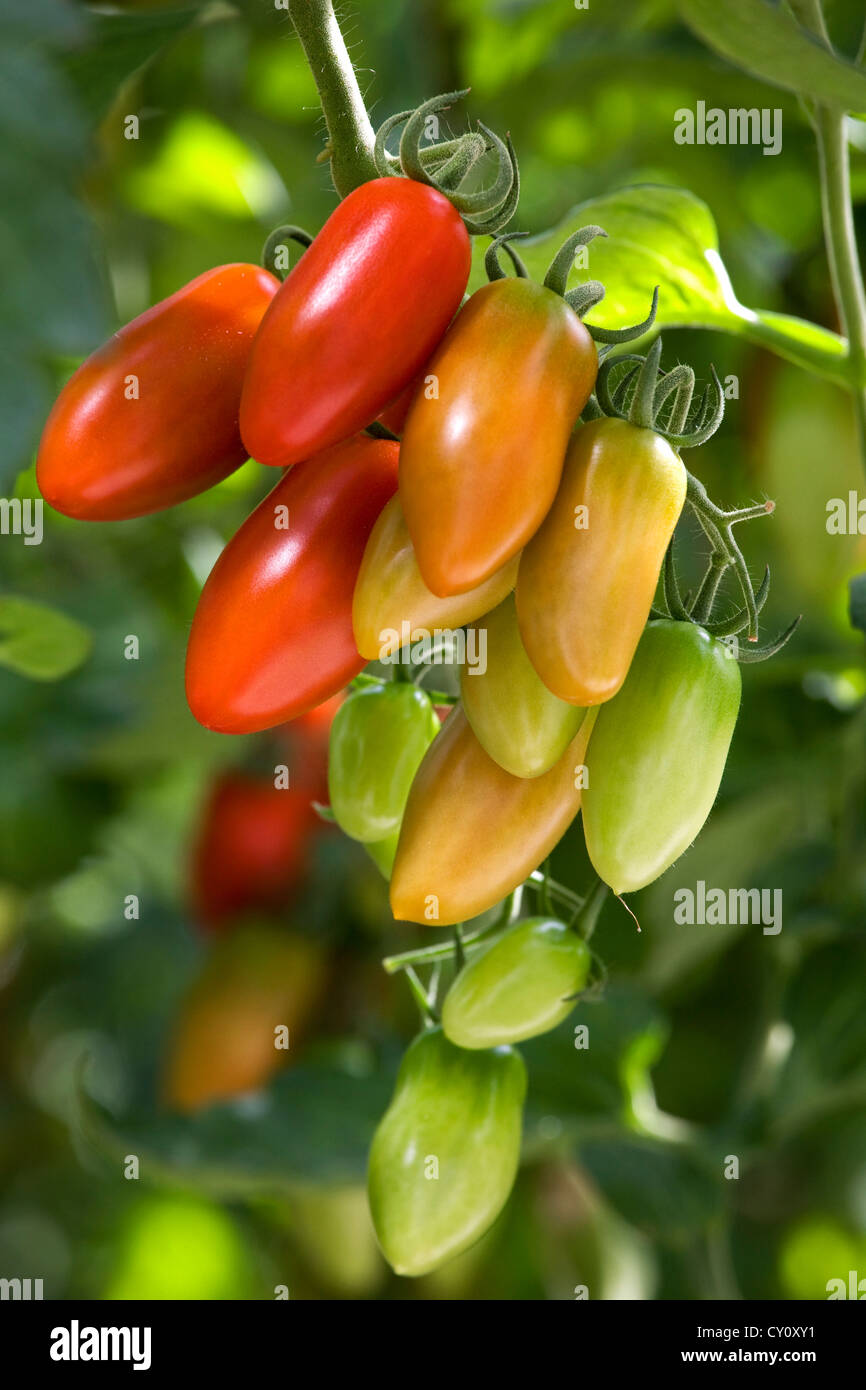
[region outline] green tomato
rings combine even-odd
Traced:
[[[379,842],[398,832],[412,781],[426,751],[441,727],[428,695],[408,682],[394,682],[364,688],[351,694],[338,709],[331,726],[328,775],[330,802],[336,821],[346,834],[362,842]]]
[[[477,633],[486,633],[486,670],[465,665],[461,672],[461,692],[463,707],[476,737],[490,757],[507,771],[520,778],[534,778],[548,771],[559,759],[579,729],[586,710],[560,699],[546,687],[536,672],[523,646],[518,627],[514,596],[510,595],[491,612],[471,625]]]
[[[534,917],[512,925],[487,948],[468,962],[449,990],[443,1006],[442,1025],[446,1036],[459,1047],[470,1049],[489,1048],[530,1038],[554,1029],[573,1009],[577,1001],[572,997],[584,988],[590,970],[591,954],[585,941],[559,921]]]
[[[510,1047],[471,1053],[454,1046],[437,1027],[419,1035],[404,1055],[392,1100],[374,1135],[369,1161],[368,1192],[375,1230],[385,1256],[398,1274],[415,1277],[437,1268],[475,1243],[496,1219],[510,1194],[518,1168],[526,1074],[522,1057]]]
[[[368,842],[364,844],[365,851],[386,880],[390,880],[399,839],[399,830],[380,841]]]
[[[619,694],[601,706],[587,754],[587,785],[583,792],[583,821],[588,853],[598,875],[618,893],[640,889],[656,879],[693,843],[715,802],[742,698],[740,668],[723,643],[690,622],[659,620],[647,625]]]

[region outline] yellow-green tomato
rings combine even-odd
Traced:
[[[637,890],[654,881],[688,848],[701,829],[717,796],[742,696],[740,668],[725,644],[688,621],[658,620],[647,625],[621,691],[599,711],[587,760],[587,783],[583,793],[583,819],[587,850],[597,874],[618,893]]]
[[[374,1136],[369,1160],[368,1191],[373,1222],[383,1252],[396,1273],[414,1278],[434,1270],[475,1243],[497,1218],[509,1195],[518,1169],[526,1075],[522,1057],[509,1047],[474,1053],[455,1047],[437,1027],[420,1034],[408,1049],[400,1068],[393,1098]]]
[[[608,417],[580,427],[571,439],[557,495],[541,526],[523,552],[518,573],[516,600],[520,631],[529,657],[542,680],[558,697],[583,706],[598,705],[613,697],[622,684],[649,615],[665,553],[686,498],[687,472],[671,445],[657,432]]]
[[[592,958],[587,942],[559,921],[534,917],[512,925],[488,947],[465,965],[448,992],[443,1006],[442,1024],[446,1037],[463,1049],[490,1048],[534,1037],[554,1029],[575,1007],[575,996],[585,987]]]
[[[585,710],[560,699],[545,686],[528,657],[519,632],[514,597],[510,594],[498,607],[471,625],[475,633],[476,664],[465,664],[461,671],[461,693],[463,708],[476,737],[490,757],[505,770],[520,778],[534,778],[546,772],[558,761],[578,731]]]
[[[353,692],[340,706],[331,724],[328,775],[330,802],[336,821],[346,834],[362,842],[379,842],[399,831],[404,809],[415,773],[440,726],[434,707],[426,694],[408,682],[400,681],[373,685]]]

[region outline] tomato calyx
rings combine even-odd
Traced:
[[[510,135],[503,141],[496,133],[479,121],[477,129],[455,139],[421,146],[429,120],[468,94],[469,88],[434,96],[416,108],[395,113],[382,124],[376,134],[373,152],[374,164],[380,177],[407,177],[431,186],[449,200],[462,218],[468,232],[473,235],[494,234],[510,220],[516,210],[520,188],[518,163]],[[481,159],[494,152],[497,159],[496,175],[487,187],[470,191],[464,187],[467,178]],[[391,132],[403,125],[398,154],[391,154],[386,147]]]
[[[295,224],[283,224],[272,231],[264,243],[261,255],[261,264],[278,279],[284,280],[291,269],[289,262],[289,242],[295,242],[305,249],[313,243],[313,235]]]
[[[607,233],[599,226],[590,224],[574,232],[562,245],[551,262],[543,280],[543,286],[562,298],[582,321],[587,313],[604,299],[606,291],[601,281],[591,280],[570,290],[567,287],[568,277],[577,251],[599,236],[606,237]],[[485,269],[489,283],[506,277],[498,256],[500,249],[506,250],[517,278],[530,279],[528,268],[510,242],[528,236],[526,232],[510,231],[495,238],[485,254]],[[606,346],[623,345],[642,337],[653,325],[657,311],[659,286],[654,289],[649,315],[641,323],[618,329],[608,329],[594,324],[584,324],[593,340]]]

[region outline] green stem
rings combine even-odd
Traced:
[[[816,128],[819,156],[825,237],[832,285],[842,328],[849,341],[849,356],[856,384],[853,394],[862,461],[866,469],[866,388],[862,384],[866,378],[866,298],[858,255],[851,199],[850,174],[844,113],[823,107],[817,110]]]
[[[378,177],[373,157],[375,136],[349,55],[333,9],[332,0],[289,0],[289,13],[316,83],[328,132],[327,150],[334,186],[341,199],[362,183]]]
[[[825,242],[834,296],[843,332],[848,337],[848,361],[852,371],[855,414],[862,461],[866,469],[866,321],[866,297],[858,254],[852,206],[848,149],[845,111],[819,105],[815,112],[815,130],[818,149]],[[821,0],[796,0],[796,11],[801,22],[832,52],[832,46],[826,26]]]

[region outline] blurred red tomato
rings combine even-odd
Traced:
[[[300,785],[278,790],[271,779],[234,771],[222,774],[215,783],[204,808],[192,854],[191,879],[192,910],[197,921],[210,931],[224,931],[233,919],[251,910],[277,909],[283,907],[302,880],[312,838],[322,823],[313,808],[310,790]]]

